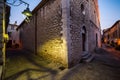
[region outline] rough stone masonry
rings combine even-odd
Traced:
[[[82,57],[80,56],[85,52],[89,52],[90,55],[92,51],[97,47],[99,47],[101,46],[101,42],[100,25],[99,17],[98,0],[42,0],[36,8],[32,11],[33,15],[30,19],[31,20],[30,23],[26,23],[25,21],[22,22],[18,28],[21,32],[21,37],[23,48],[33,52],[36,54],[41,56],[55,63],[69,68],[79,63]]]

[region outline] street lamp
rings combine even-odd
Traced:
[[[21,13],[23,14],[27,17],[31,17],[32,15],[32,14],[28,7]]]
[[[27,7],[22,13],[23,14],[26,16],[25,20],[26,22],[30,22],[30,18],[32,15],[31,11],[29,9],[29,4]]]
[[[27,5],[27,8],[21,13],[24,14],[26,17],[25,21],[29,22],[31,20],[29,19],[32,15],[32,13],[29,8],[29,4],[21,0],[19,0]]]
[[[22,13],[23,14],[26,16],[26,19],[30,19],[28,18],[32,16],[32,13],[29,8],[29,4],[23,1],[24,0],[19,0],[19,4],[16,4],[16,0],[12,0],[14,1],[12,3],[8,3],[8,2],[6,3],[14,6],[18,6],[22,4],[23,3],[28,6],[27,7]]]

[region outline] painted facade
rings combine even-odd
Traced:
[[[100,30],[99,13],[98,4],[97,0],[42,0],[40,4],[33,10],[33,16],[29,19],[31,20],[30,23],[26,23],[24,20],[18,28],[21,32],[21,37],[23,45],[23,49],[24,48],[37,54],[47,59],[53,61],[51,62],[57,63],[66,67],[71,67],[79,63],[82,58],[81,55],[85,52],[89,52],[89,54],[96,48],[101,46],[101,33],[100,35],[101,28]]]

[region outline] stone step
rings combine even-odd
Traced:
[[[88,52],[86,51],[84,52],[80,55],[84,56],[88,55]]]
[[[81,57],[84,59],[86,59],[90,57],[91,55],[92,54],[88,54],[84,56]]]
[[[85,60],[85,62],[90,62],[94,59],[94,55],[91,55],[90,57]]]
[[[82,57],[82,61],[85,62],[89,62],[93,60],[94,58],[94,57],[91,53],[87,52],[83,52]]]

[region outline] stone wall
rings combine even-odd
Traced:
[[[82,37],[81,39],[82,35],[82,30],[83,26],[85,27],[87,32],[86,32],[87,34],[86,35],[87,37],[89,33],[88,29],[89,30],[88,22],[89,18],[89,14],[87,6],[89,6],[87,2],[83,0],[70,0],[70,31],[71,37],[70,35],[71,39],[71,49],[72,53],[70,54],[69,55],[69,65],[73,66],[74,65],[79,63],[81,59],[82,49]],[[85,15],[83,14],[81,9],[81,5],[84,5]],[[87,39],[86,41],[86,47],[87,45]]]
[[[34,23],[35,25],[34,20],[34,16],[32,16],[32,18],[30,22],[31,23],[22,22],[24,23],[20,26],[22,26],[20,31],[20,35],[21,43],[23,48],[29,51],[31,51],[35,53],[35,27]]]
[[[64,39],[62,38],[63,34],[61,31],[63,30],[61,26],[63,25],[62,20],[62,13],[61,0],[51,0],[47,2],[43,7],[38,10],[37,15],[37,51],[39,55],[44,56],[44,58],[51,60],[56,63],[65,64],[63,65],[67,66],[67,58],[66,53],[67,55],[65,48],[66,50],[66,45],[64,45]]]
[[[0,3],[0,41],[1,43],[2,35],[2,25],[3,15],[2,17],[3,9],[3,5],[4,4]]]
[[[98,18],[96,15],[98,15],[96,11],[95,13],[94,10],[98,11],[94,3],[94,0],[90,1],[92,0],[42,0],[42,2],[37,6],[35,10],[33,10],[33,17],[31,18],[31,22],[28,24],[25,23],[21,26],[23,27],[22,34],[22,39],[24,48],[34,51],[36,50],[38,55],[39,55],[50,61],[63,65],[67,67],[70,67],[75,65],[78,64],[81,59],[81,55],[83,52],[83,43],[82,36],[84,32],[85,34],[85,51],[89,52],[94,50],[96,46],[96,34],[97,34],[98,38],[100,38],[100,30]],[[97,39],[98,40],[97,44],[100,43],[99,39]]]
[[[93,1],[89,0],[89,6],[90,4],[89,9],[89,16],[90,24],[89,22],[90,26],[90,35],[89,33],[90,38],[89,36],[90,40],[89,45],[92,45],[88,47],[90,48],[89,49],[90,51],[96,48],[97,47],[101,47],[101,32],[100,19],[99,20],[100,17],[98,4],[98,0],[91,0]],[[96,35],[97,35],[97,36],[96,37]],[[92,36],[92,37],[91,38],[91,36]],[[91,48],[91,46],[92,46],[92,47]]]
[[[47,0],[43,0],[33,11],[33,17],[32,15],[30,23],[23,22],[20,26],[21,26],[21,37],[23,44],[23,48],[24,48],[33,52],[34,52],[38,53],[36,54],[43,57],[48,60],[49,60],[54,63],[58,63],[60,65],[65,65],[63,66],[67,67],[67,47],[65,38],[63,37],[64,35],[65,34],[61,31],[63,30],[62,25],[63,25],[62,18],[62,7],[61,0]],[[45,4],[44,1],[46,1]],[[42,6],[41,8],[41,4]]]
[[[81,54],[86,51],[89,52],[93,51],[97,46],[98,45],[99,47],[100,43],[100,28],[97,11],[98,10],[96,6],[97,3],[96,3],[92,0],[93,1],[89,0],[70,0],[70,24],[69,28],[70,26],[71,42],[71,53],[69,55],[69,65],[71,65],[71,66],[76,64],[80,62],[81,58]],[[85,33],[86,37],[84,38],[86,38],[85,43],[85,51],[83,51],[82,33],[84,32],[83,29],[84,27],[86,30],[86,35]],[[97,38],[99,39],[96,39],[96,35],[97,33]],[[97,42],[95,41],[98,40]]]
[[[3,50],[2,52],[3,48],[3,42],[2,44],[3,38],[3,26],[2,28],[3,24],[3,20],[2,22],[3,18],[3,3],[0,3],[0,64],[3,60],[2,59]],[[1,73],[0,75],[1,77]],[[4,0],[2,0],[2,1],[3,1]]]

